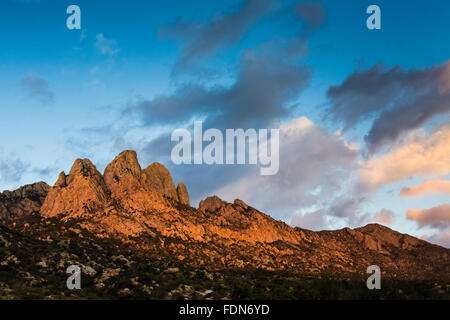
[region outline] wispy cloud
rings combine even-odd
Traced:
[[[162,27],[160,31],[161,36],[173,38],[178,40],[182,43],[181,52],[181,57],[175,68],[175,72],[182,71],[189,67],[192,67],[198,61],[216,52],[217,50],[232,44],[241,39],[254,23],[276,7],[274,0],[248,0],[241,3],[238,9],[228,13],[216,15],[212,21],[204,22],[197,21],[191,22],[186,22],[180,17],[174,24]]]
[[[21,84],[27,93],[26,97],[29,98],[36,99],[44,104],[50,104],[54,102],[54,92],[50,88],[49,82],[38,75],[33,73],[25,76],[21,79]]]
[[[100,52],[101,54],[106,55],[113,56],[117,54],[120,50],[117,44],[117,41],[111,39],[107,39],[102,33],[96,35],[96,40],[95,45]]]
[[[408,209],[406,215],[407,219],[413,220],[417,222],[420,229],[427,226],[434,228],[441,229],[450,228],[450,204],[442,204],[444,205],[437,206],[427,209],[417,209],[419,210],[412,209]]]
[[[372,219],[373,222],[386,224],[388,225],[392,224],[392,219],[393,219],[395,215],[393,211],[386,209],[382,209],[382,210],[375,214],[373,218]]]
[[[19,184],[25,172],[29,169],[29,165],[25,164],[22,160],[18,159],[4,159],[0,161],[0,185],[7,184]]]
[[[419,186],[407,187],[403,188],[400,193],[400,196],[421,196],[433,194],[450,194],[450,181],[438,180],[433,180],[429,181],[423,181]]]

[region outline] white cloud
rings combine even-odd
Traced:
[[[118,47],[116,40],[106,39],[102,33],[96,35],[96,39],[95,45],[99,50],[101,54],[106,55],[113,56],[117,54],[120,50]]]
[[[246,175],[232,183],[214,192],[230,201],[235,198],[240,198],[257,208],[275,215],[289,217],[300,209],[315,206],[319,209],[329,200],[336,198],[342,191],[356,167],[356,160],[359,155],[359,149],[354,145],[346,142],[341,136],[331,134],[305,117],[301,117],[280,125],[280,168],[278,174],[271,176],[260,176],[256,171],[250,175]],[[309,220],[308,224],[318,227],[319,222],[324,222],[324,217],[320,217],[321,212],[317,215],[296,216],[294,221]],[[330,214],[345,218],[346,214],[335,205],[336,209]],[[359,204],[359,199],[353,201]]]

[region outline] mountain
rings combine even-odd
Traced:
[[[68,175],[62,171],[53,187],[40,183],[23,187],[13,192],[3,192],[0,197],[0,219],[5,224],[4,234],[10,232],[34,241],[41,241],[40,245],[70,242],[84,258],[83,265],[90,265],[94,269],[103,268],[114,269],[94,260],[96,247],[105,252],[105,244],[113,256],[123,256],[130,260],[159,265],[163,264],[168,269],[186,269],[217,273],[218,277],[225,277],[230,272],[242,272],[245,279],[252,279],[248,273],[259,270],[276,277],[322,279],[325,273],[335,279],[366,278],[366,268],[372,264],[381,267],[382,277],[402,281],[437,281],[445,283],[450,280],[450,250],[376,224],[354,229],[346,228],[340,230],[315,232],[299,228],[294,228],[261,212],[238,199],[231,204],[215,196],[211,196],[200,202],[198,209],[190,206],[188,190],[183,183],[178,183],[176,189],[169,171],[162,164],[154,163],[142,170],[134,151],[122,151],[105,169],[102,175],[88,159],[76,159]],[[4,252],[3,259],[13,266],[17,252]],[[53,248],[58,257],[68,249],[62,245]],[[65,266],[69,261],[60,261],[45,264]],[[139,279],[139,268],[132,272]],[[230,287],[228,294],[221,297],[233,297]],[[23,264],[22,268],[25,275],[27,266]],[[53,261],[52,256],[47,256],[46,260]],[[101,272],[96,270],[97,277],[101,277]],[[202,297],[200,289],[195,295]],[[91,281],[103,283],[97,278]]]

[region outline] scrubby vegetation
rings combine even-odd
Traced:
[[[132,254],[110,239],[94,239],[66,232],[58,242],[48,239],[39,240],[27,237],[0,226],[0,299],[7,299],[450,299],[450,284],[434,282],[382,279],[382,290],[367,290],[364,276],[344,279],[336,278],[331,273],[323,272],[314,278],[295,275],[288,273],[254,269],[216,270],[191,267],[185,264],[142,257]],[[69,290],[66,286],[67,275],[66,268],[74,263],[82,268],[82,288],[78,290]]]

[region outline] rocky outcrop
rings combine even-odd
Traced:
[[[183,204],[186,205],[190,206],[190,201],[188,192],[186,186],[181,182],[179,182],[176,189],[178,198],[178,201]]]
[[[24,186],[14,191],[5,191],[0,194],[0,222],[5,223],[11,222],[16,219],[25,217],[33,214],[38,213],[49,191],[50,187],[44,181]]]
[[[203,211],[204,212],[213,212],[217,210],[226,204],[223,200],[218,197],[219,196],[214,195],[214,196],[207,197],[205,200],[201,200],[199,204],[199,210]]]
[[[62,171],[59,175],[57,180],[54,185],[54,187],[66,187],[67,185],[66,179],[66,175],[64,171]]]
[[[143,173],[146,177],[148,185],[159,193],[163,195],[171,198],[178,201],[178,196],[172,178],[168,169],[163,165],[159,163],[153,163],[143,170]]]
[[[77,159],[74,163],[68,176],[61,172],[54,186],[50,191],[40,211],[45,218],[60,216],[65,220],[76,219],[96,219],[98,228],[105,228],[129,234],[134,234],[141,231],[148,231],[147,225],[158,225],[162,230],[166,224],[159,221],[149,221],[143,215],[152,212],[163,212],[173,210],[170,203],[164,196],[177,200],[179,199],[168,170],[160,164],[153,164],[144,170],[142,170],[137,158],[136,152],[131,150],[124,150],[112,162],[107,165],[103,176],[88,159]],[[179,187],[179,193],[184,204],[189,204],[189,196],[186,188],[182,183]],[[133,220],[123,220],[123,216],[133,216]],[[95,225],[92,221],[87,221],[86,224]]]
[[[89,159],[77,159],[74,163],[68,176],[65,176],[64,171],[60,174],[53,188],[51,188],[40,210],[41,214],[45,217],[65,216],[72,218],[77,218],[91,214],[104,208],[107,201],[108,195],[107,189],[102,176]]]
[[[239,206],[244,209],[248,209],[249,208],[247,204],[243,201],[239,199],[235,199],[234,202],[235,205]]]
[[[105,168],[104,175],[105,183],[111,195],[111,200],[115,203],[120,204],[120,208],[114,208],[120,210],[130,213],[135,211],[146,212],[154,210],[164,209],[167,205],[161,194],[150,188],[146,174],[142,171],[135,151],[126,150],[122,152]]]

